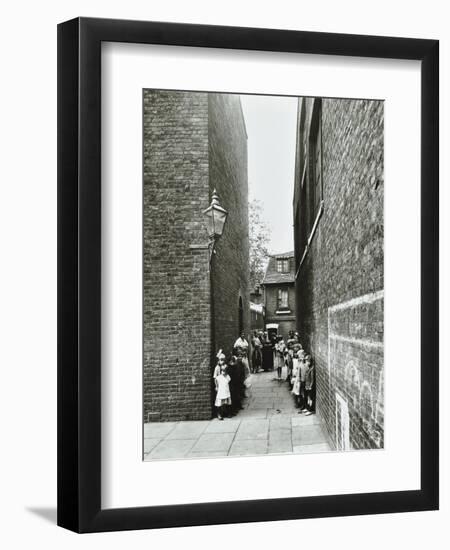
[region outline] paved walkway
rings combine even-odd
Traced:
[[[252,375],[252,395],[244,401],[244,409],[235,417],[218,420],[147,423],[144,426],[144,460],[231,456],[247,456],[269,454],[304,453],[326,452],[331,450],[322,429],[320,421],[316,415],[306,416],[298,413],[283,373],[283,382],[276,380],[276,372],[262,372]]]

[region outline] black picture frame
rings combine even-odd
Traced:
[[[77,532],[90,532],[263,521],[431,510],[438,509],[439,450],[438,383],[438,241],[439,83],[439,44],[437,40],[334,34],[279,30],[85,18],[77,18],[58,25],[58,520],[58,525]],[[417,60],[421,62],[421,402],[421,490],[161,506],[101,510],[101,140],[101,45],[102,41],[366,57]]]

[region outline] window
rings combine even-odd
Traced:
[[[286,289],[278,289],[278,309],[287,309],[289,308],[288,299],[288,290]]]
[[[277,262],[277,272],[280,273],[285,273],[289,272],[290,269],[289,264],[289,259],[278,259]]]
[[[336,392],[336,410],[335,414],[336,426],[336,434],[337,450],[350,450],[350,441],[349,416],[348,405],[346,401]]]

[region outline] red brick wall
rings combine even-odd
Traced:
[[[350,447],[357,449],[384,446],[383,273],[383,102],[358,100],[333,100],[323,99],[322,104],[322,157],[324,210],[297,279],[297,314],[299,330],[305,347],[312,353],[317,373],[317,407],[326,424],[330,437],[339,448],[342,444],[340,415],[342,402],[348,407]],[[303,252],[299,245],[303,222],[300,183],[304,159],[297,149],[296,188],[294,210],[297,266]],[[306,134],[311,121],[312,99],[306,99]],[[305,144],[305,135],[299,135],[300,142]]]

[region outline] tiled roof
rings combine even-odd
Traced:
[[[270,256],[266,271],[265,276],[262,283],[264,285],[270,284],[291,283],[295,282],[295,272],[294,251],[275,254]],[[280,273],[277,270],[277,259],[290,259],[290,272]]]
[[[269,256],[278,259],[294,258],[294,251],[289,251],[287,252],[272,254]]]

